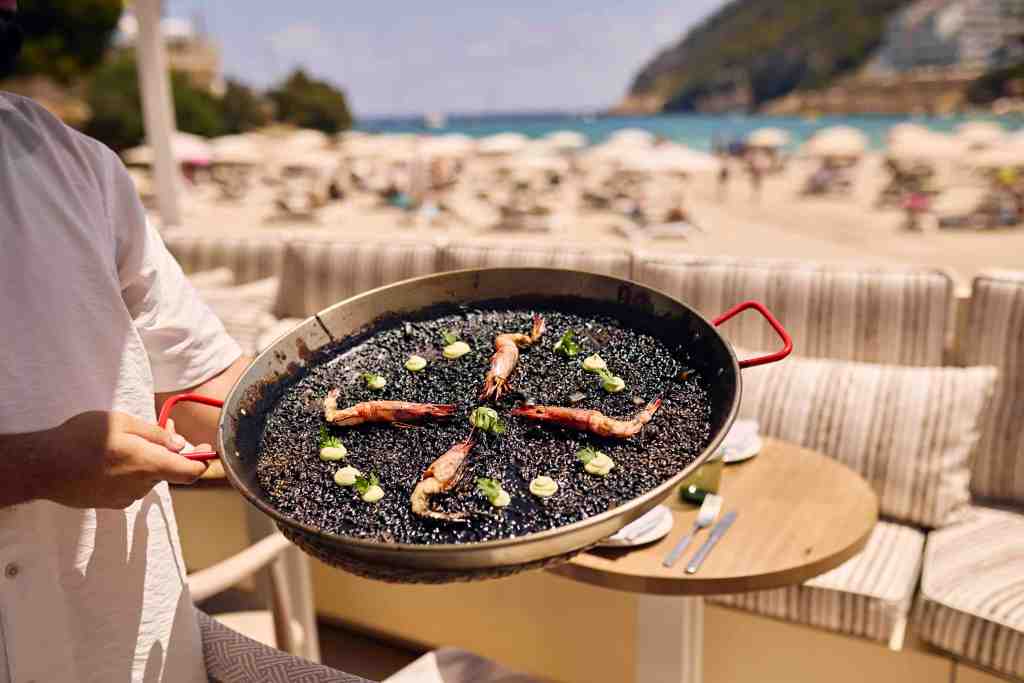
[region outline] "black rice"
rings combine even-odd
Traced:
[[[294,519],[336,534],[403,543],[444,543],[480,541],[517,536],[568,524],[617,506],[659,485],[694,459],[710,440],[710,403],[704,378],[696,371],[679,378],[688,361],[684,349],[672,348],[656,336],[605,312],[587,311],[576,306],[546,302],[527,308],[443,308],[418,318],[383,323],[365,338],[302,374],[269,409],[259,443],[258,479],[274,505]],[[433,499],[438,510],[478,512],[467,525],[422,519],[410,511],[410,493],[430,462],[470,434],[468,415],[477,402],[497,334],[514,331],[529,332],[534,311],[544,315],[548,330],[537,345],[523,351],[510,379],[510,393],[495,407],[508,427],[503,435],[481,435],[469,457],[464,477],[455,489]],[[340,389],[339,407],[376,399],[458,404],[456,417],[404,429],[384,424],[329,428],[349,449],[346,461],[325,463],[318,458],[323,397],[332,388]],[[610,416],[627,419],[656,397],[664,399],[661,409],[639,435],[625,440],[607,439],[509,416],[509,409],[522,402],[596,409]],[[334,471],[347,464],[378,476],[386,497],[376,504],[364,503],[352,487],[340,487],[333,482]],[[597,351],[613,373],[625,379],[626,389],[616,395],[604,392],[596,375],[581,368],[582,359]],[[607,478],[586,474],[575,453],[587,444],[605,452],[616,462]],[[508,508],[495,509],[475,487],[478,476],[497,479],[514,501]],[[442,358],[442,332],[454,332],[474,350],[456,361]],[[547,474],[558,482],[558,493],[542,500],[528,492],[529,480]],[[554,352],[552,347],[566,329],[573,330],[581,351],[572,359]],[[370,391],[360,375],[365,372],[381,373],[388,381],[383,391]],[[402,366],[411,353],[429,359],[427,369],[413,374]],[[647,328],[657,331],[656,319]]]

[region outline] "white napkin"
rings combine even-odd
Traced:
[[[671,512],[664,505],[659,505],[621,529],[616,533],[606,539],[607,542],[612,542],[617,544],[628,543],[648,533],[660,524],[663,523],[663,519],[666,514],[671,515]]]
[[[759,432],[759,423],[755,420],[737,420],[727,434],[720,448],[723,454],[723,459],[726,463],[745,459],[753,456],[760,450],[761,442]]]

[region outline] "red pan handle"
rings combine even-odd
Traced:
[[[764,305],[757,301],[748,301],[738,304],[716,318],[712,320],[712,324],[717,327],[743,311],[750,309],[757,310],[767,321],[778,334],[784,345],[783,349],[771,354],[739,361],[740,368],[744,368],[776,362],[788,356],[793,348],[793,342],[788,332],[776,318]]]
[[[164,403],[159,414],[158,423],[160,427],[166,427],[167,421],[174,406],[180,402],[192,402],[199,403],[219,408],[223,406],[223,401],[221,400],[193,393],[184,393],[175,395],[167,399]],[[214,451],[194,451],[183,454],[185,458],[196,461],[207,461],[219,458],[219,454]]]

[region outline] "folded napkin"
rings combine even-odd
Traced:
[[[727,434],[720,448],[725,462],[731,462],[748,458],[760,451],[761,443],[759,429],[759,423],[755,420],[736,420]]]
[[[665,505],[659,505],[621,529],[616,533],[606,539],[602,544],[613,545],[628,545],[655,530],[658,526],[666,523],[666,517],[671,520],[671,512]],[[671,528],[671,521],[669,521],[669,528]]]

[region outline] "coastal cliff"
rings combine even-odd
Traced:
[[[638,72],[626,97],[612,111],[619,114],[645,114],[673,111],[717,112],[758,109],[765,103],[797,91],[824,89],[839,77],[851,73],[861,66],[879,46],[888,14],[908,3],[902,0],[733,0],[683,36],[678,42],[659,53]]]

